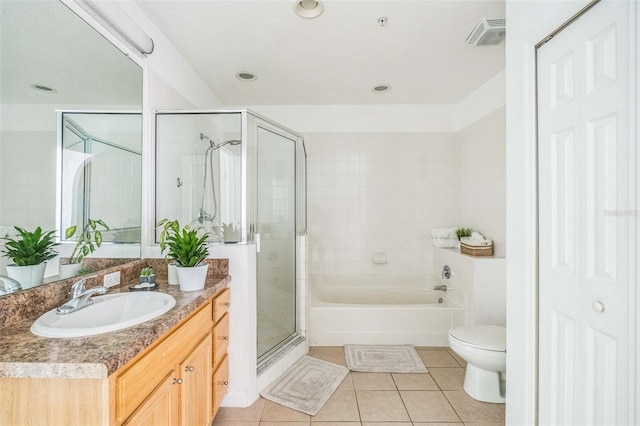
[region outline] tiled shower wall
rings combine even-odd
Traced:
[[[456,226],[458,217],[457,133],[305,133],[305,140],[308,156],[308,213],[310,274],[398,274],[411,275],[431,273],[433,252],[430,235],[431,227]],[[388,261],[384,264],[372,263],[373,253],[384,253]]]

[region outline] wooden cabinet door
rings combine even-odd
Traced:
[[[215,416],[228,389],[228,382],[229,378],[228,367],[228,356],[225,356],[221,362],[217,369],[213,375],[213,416]]]
[[[180,372],[182,378],[181,389],[181,424],[185,426],[204,426],[211,423],[211,403],[212,399],[211,394],[212,337],[209,333],[188,356],[180,365]]]
[[[126,425],[145,426],[173,426],[178,424],[179,386],[175,381],[177,372],[172,371],[163,381],[159,386],[138,409],[124,424]]]
[[[229,315],[227,314],[214,326],[213,331],[213,348],[214,356],[213,363],[214,369],[217,369],[222,359],[227,353],[229,342]]]

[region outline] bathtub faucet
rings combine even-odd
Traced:
[[[447,286],[445,285],[438,285],[433,287],[433,290],[438,291],[447,291]]]

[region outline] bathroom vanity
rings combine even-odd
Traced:
[[[202,425],[211,423],[227,390],[228,374],[229,277],[208,277],[204,291],[184,292],[161,281],[159,290],[172,295],[177,303],[169,312],[142,324],[115,332],[79,338],[53,339],[35,336],[28,330],[34,318],[0,329],[0,388],[3,396],[0,400],[0,425],[122,425],[126,424],[169,425]],[[128,291],[128,286],[124,285],[114,291]]]

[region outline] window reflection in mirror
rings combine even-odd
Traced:
[[[108,225],[109,230],[101,233],[103,243],[140,243],[141,197],[140,185],[141,179],[141,142],[142,120],[140,113],[113,112],[61,112],[61,161],[58,168],[61,198],[60,212],[61,218],[58,234],[65,241],[65,230],[74,225],[81,229],[85,228],[90,219],[101,220]]]
[[[55,230],[59,228],[57,202],[57,127],[59,110],[79,110],[140,111],[142,107],[142,69],[63,4],[57,1],[45,0],[14,1],[0,0],[0,176],[0,235],[6,235],[15,225],[32,231],[39,226],[44,230]],[[100,253],[100,257],[140,257],[139,245],[113,244],[108,254]],[[136,212],[127,212],[128,219],[118,226],[134,228],[140,222],[139,203]],[[48,262],[45,281],[50,283],[58,272],[56,258]],[[139,196],[141,189],[139,179],[130,185],[130,190]],[[2,256],[0,260],[0,275],[6,274],[5,267],[10,261]],[[90,196],[107,199],[112,195],[101,196],[94,189]]]

